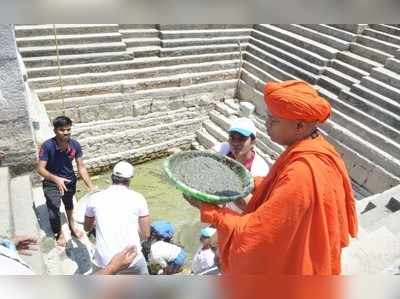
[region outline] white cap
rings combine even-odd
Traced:
[[[120,161],[114,166],[112,174],[118,177],[129,179],[129,178],[133,177],[134,173],[134,167],[129,163],[125,161]]]
[[[256,135],[256,128],[253,122],[253,121],[248,118],[244,117],[240,118],[238,118],[234,120],[228,132],[237,132],[244,136],[249,137],[252,133],[255,137]]]

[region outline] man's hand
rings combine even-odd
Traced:
[[[97,191],[99,189],[98,186],[94,185],[91,185],[88,189],[89,193],[92,192]]]
[[[64,194],[64,192],[68,191],[68,190],[65,184],[66,183],[70,182],[70,180],[63,178],[55,176],[54,180],[53,181],[57,186],[60,192],[61,196],[65,195]]]
[[[134,259],[137,255],[137,250],[136,246],[128,246],[122,251],[118,253],[112,258],[110,262],[104,270],[106,270],[103,272],[98,274],[115,274],[119,272],[128,268],[131,264]]]
[[[37,250],[37,248],[33,247],[30,246],[32,245],[36,245],[37,243],[37,239],[27,236],[15,236],[11,238],[11,240],[14,244],[16,247],[19,254],[23,255],[27,255],[27,256],[31,255],[30,251],[35,250]]]
[[[201,208],[202,203],[199,201],[195,200],[189,196],[185,194],[183,194],[184,199],[192,206],[198,209],[202,209]]]

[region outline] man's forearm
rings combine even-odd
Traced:
[[[80,176],[83,180],[85,184],[89,189],[93,189],[94,187],[94,186],[87,171],[86,167],[83,166],[82,168],[82,166],[78,168],[78,171]]]
[[[44,168],[40,167],[37,170],[38,174],[44,178],[45,179],[49,181],[55,182],[57,178],[58,177],[54,175]]]

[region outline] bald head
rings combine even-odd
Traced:
[[[272,141],[284,146],[288,146],[300,140],[306,139],[314,133],[317,127],[317,121],[294,120],[278,117],[268,112],[266,122],[266,130]]]

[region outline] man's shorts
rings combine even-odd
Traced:
[[[173,268],[173,269],[177,269],[181,267],[185,264],[187,256],[187,252],[186,254],[185,250],[181,249],[181,251],[177,257],[171,262],[170,262],[167,264]]]

